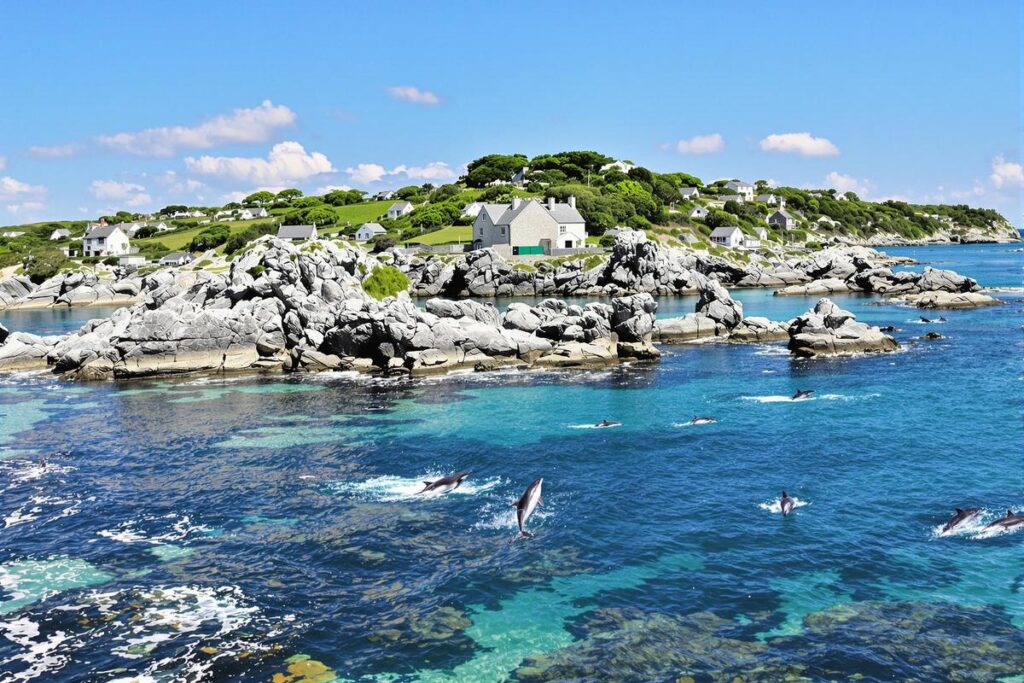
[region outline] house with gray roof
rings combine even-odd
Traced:
[[[51,234],[49,239],[53,241],[64,239],[70,237],[70,232],[68,229],[60,228],[54,230]]]
[[[768,224],[776,226],[784,230],[791,230],[796,228],[797,221],[793,216],[783,209],[780,209],[768,216],[767,221]]]
[[[710,236],[711,243],[732,248],[742,248],[744,235],[738,226],[721,226],[714,229]]]
[[[744,199],[743,195],[737,194],[724,194],[716,196],[716,199],[724,203],[730,201],[734,201],[738,203],[743,203]]]
[[[192,262],[194,258],[191,254],[180,252],[172,252],[161,258],[158,263],[161,265],[178,266],[182,266]]]
[[[280,225],[276,238],[281,240],[293,242],[307,240],[313,240],[318,238],[318,233],[315,225]]]
[[[760,203],[764,203],[769,206],[781,208],[785,208],[786,201],[785,197],[769,193],[767,194],[758,194],[755,200]]]
[[[524,166],[510,176],[510,180],[512,184],[522,187],[528,184],[527,175],[530,167]]]
[[[361,224],[355,233],[356,242],[366,242],[379,235],[386,234],[387,230],[377,223],[374,222]]]
[[[743,196],[746,201],[753,201],[754,195],[754,187],[752,184],[742,181],[730,181],[725,184],[725,187],[738,193]]]
[[[413,204],[407,201],[394,203],[387,211],[387,218],[392,219],[397,219],[412,212],[415,208]]]
[[[577,209],[575,197],[569,197],[567,203],[560,203],[550,197],[543,203],[535,199],[522,199],[515,196],[509,204],[484,204],[473,226],[473,248],[492,248],[503,256],[534,254],[550,254],[554,250],[583,248],[586,243],[586,225],[584,219]]]
[[[692,201],[700,197],[700,193],[699,188],[693,187],[684,187],[679,189],[679,193],[682,199],[685,200]]]
[[[695,219],[703,219],[707,217],[708,211],[706,207],[698,205],[693,207],[688,214],[690,218]]]
[[[83,236],[83,256],[91,257],[119,256],[130,252],[130,241],[128,235],[117,225],[98,224]]]

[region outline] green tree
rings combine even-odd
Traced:
[[[337,219],[336,215],[333,210],[323,206],[318,206],[306,210],[303,214],[303,221],[307,224],[312,224],[318,226],[326,226],[333,225]]]
[[[483,187],[495,180],[508,181],[513,174],[528,164],[527,156],[520,154],[507,155],[491,154],[473,161],[467,166],[466,184],[471,187]]]
[[[282,201],[290,201],[303,196],[303,191],[293,188],[289,188],[277,192],[276,199]]]
[[[215,224],[194,237],[187,247],[190,252],[205,251],[216,247],[226,242],[230,236],[230,230],[227,225]]]
[[[265,190],[255,192],[249,195],[243,200],[245,204],[249,205],[253,205],[253,204],[261,206],[271,203],[275,197],[274,193]]]
[[[32,253],[24,258],[22,265],[25,275],[37,285],[56,275],[67,260],[61,252],[55,249],[43,249]]]

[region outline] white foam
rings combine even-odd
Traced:
[[[881,394],[877,393],[873,393],[855,396],[828,393],[830,394],[815,394],[807,397],[797,398],[790,396],[778,395],[756,396],[740,396],[741,400],[751,401],[761,403],[801,403],[810,402],[818,400],[831,401],[852,401],[865,400],[879,397]]]
[[[759,508],[775,514],[782,514],[780,499],[776,498],[758,504]],[[794,496],[791,496],[794,502],[794,509],[810,505],[810,503],[802,500]]]
[[[673,426],[678,428],[695,427],[708,426],[712,424],[715,424],[719,421],[715,418],[713,422],[696,423],[696,424],[691,421],[677,423],[673,423]]]
[[[583,424],[569,425],[569,428],[574,429],[606,429],[620,427],[623,425],[620,423],[614,423],[609,425],[591,424]]]
[[[7,659],[3,660],[0,664],[7,665],[21,661],[29,666],[25,669],[12,675],[4,681],[29,681],[46,673],[56,671],[66,665],[70,659],[68,655],[56,653],[63,642],[69,640],[71,636],[62,631],[57,631],[41,640],[39,626],[26,617],[5,622],[0,622],[0,631],[8,640],[21,647],[23,651]]]
[[[479,520],[473,524],[472,529],[499,529],[518,530],[518,524],[515,506],[510,503],[494,509],[494,505],[485,507],[482,511]],[[531,515],[527,523],[528,530],[537,520],[547,519],[554,513],[545,507],[538,506]]]
[[[98,531],[97,535],[126,544],[145,543],[156,545],[182,541],[195,534],[203,534],[211,530],[207,526],[193,523],[188,515],[179,515],[175,513],[170,513],[163,517],[145,516],[141,520],[124,522],[114,528]],[[169,530],[154,535],[138,529],[137,525],[145,525],[152,526],[155,520],[157,526],[167,527],[167,522],[161,520],[174,520],[170,525]]]
[[[329,485],[335,492],[383,502],[390,502],[408,500],[429,500],[439,498],[445,495],[475,495],[490,490],[502,483],[502,479],[494,478],[474,482],[472,475],[455,489],[446,494],[436,491],[422,492],[426,481],[432,481],[449,475],[436,472],[427,472],[421,476],[408,478],[386,475],[372,478],[359,482],[335,482]]]

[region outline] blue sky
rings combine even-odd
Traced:
[[[494,152],[531,154],[590,148],[662,171],[687,171],[704,178],[770,179],[786,185],[851,189],[868,198],[961,203],[997,208],[1020,226],[1022,189],[1022,13],[1019,2],[781,3],[456,3],[249,3],[179,2],[171,3],[4,3],[0,8],[3,101],[0,115],[0,224],[59,218],[91,218],[114,209],[151,210],[171,203],[218,204],[259,188],[299,187],[308,193],[337,185],[373,189],[451,180],[469,160]]]

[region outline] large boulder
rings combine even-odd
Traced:
[[[827,298],[821,298],[814,308],[791,322],[788,329],[790,351],[795,355],[805,357],[816,357],[860,353],[895,351],[900,345],[891,337],[882,333],[878,327],[872,327],[856,321],[855,316],[850,312],[842,309]]]
[[[734,328],[730,331],[729,336],[730,341],[743,342],[762,342],[781,341],[790,338],[786,324],[773,321],[763,317],[746,317]]]
[[[697,304],[696,312],[715,321],[725,327],[730,329],[736,326],[743,318],[743,308],[741,303],[734,300],[719,281],[711,279],[705,279],[700,285],[700,297]]]
[[[942,270],[926,267],[917,284],[918,288],[923,291],[968,292],[973,292],[979,289],[978,283],[974,280],[950,270]]]

